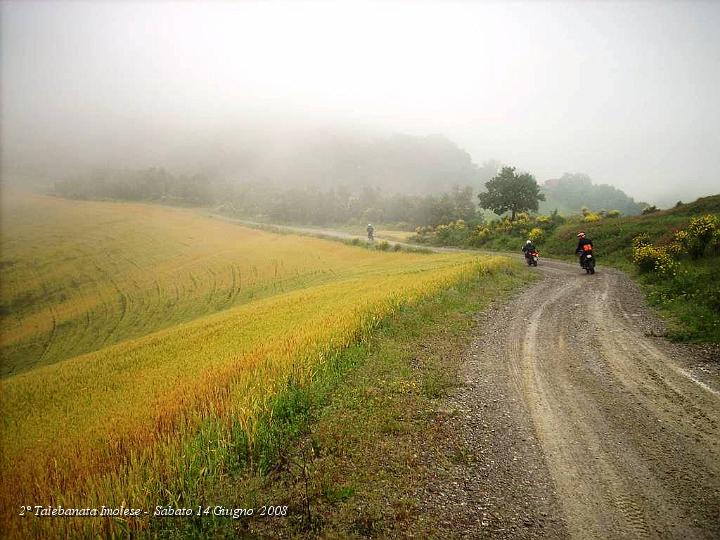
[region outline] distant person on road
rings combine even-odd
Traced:
[[[374,227],[369,223],[366,230],[367,230],[368,240],[373,241],[374,239]]]
[[[585,232],[581,231],[577,234],[578,240],[577,247],[575,253],[580,255],[579,260],[580,266],[582,267],[585,260],[586,255],[593,250],[593,244],[591,239],[587,238]]]

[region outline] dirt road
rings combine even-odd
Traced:
[[[620,272],[603,271],[593,276],[581,275],[575,267],[545,263],[546,280],[520,301],[504,347],[516,390],[522,395],[529,411],[555,484],[570,535],[577,538],[640,537],[659,536],[681,538],[720,536],[720,394],[716,386],[717,378],[692,373],[701,364],[680,348],[646,336],[649,320],[635,289]]]
[[[425,462],[435,462],[438,454],[465,449],[476,458],[459,460],[453,468],[436,472],[417,496],[427,513],[442,512],[443,530],[434,531],[442,537],[699,538],[720,538],[720,363],[660,338],[661,324],[647,308],[637,287],[623,273],[600,266],[594,276],[585,275],[576,265],[543,260],[537,269],[544,279],[526,289],[514,300],[480,315],[477,338],[468,351],[462,374],[464,384],[446,401],[450,437],[442,447],[421,449]]]
[[[655,337],[657,322],[646,309],[638,289],[622,273],[600,268],[595,276],[586,276],[573,265],[544,261],[540,269],[545,275],[543,281],[526,290],[518,300],[494,313],[472,350],[476,360],[467,363],[465,377],[469,385],[489,377],[499,362],[507,368],[507,377],[500,373],[484,390],[491,393],[495,385],[509,384],[508,388],[494,388],[514,405],[501,426],[487,425],[490,430],[505,430],[505,436],[513,438],[512,424],[530,420],[554,489],[552,493],[542,484],[543,471],[528,471],[541,479],[526,486],[518,485],[519,499],[547,500],[558,506],[565,529],[557,527],[545,530],[548,536],[567,535],[573,538],[720,538],[720,401],[718,365],[696,357],[688,350]],[[521,441],[510,442],[518,453],[533,453]],[[458,397],[466,404],[473,393],[465,389]],[[508,461],[513,457],[496,452],[493,460]],[[475,392],[475,399],[486,402],[489,396]],[[522,435],[524,426],[517,425],[517,432]],[[522,472],[505,470],[506,475]]]

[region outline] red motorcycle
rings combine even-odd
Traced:
[[[525,255],[528,266],[533,266],[537,267],[538,263],[539,256],[539,252],[535,250],[533,251],[528,251]]]

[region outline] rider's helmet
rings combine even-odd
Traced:
[[[584,238],[585,236],[585,232],[581,231],[577,234],[578,239],[579,238]]]
[[[367,226],[369,227],[373,227],[372,226],[369,222]]]
[[[526,244],[530,244],[532,243],[530,239],[529,238],[526,242]]]

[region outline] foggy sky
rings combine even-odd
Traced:
[[[228,148],[227,134],[281,134],[285,138],[304,129],[333,126],[382,133],[443,134],[468,151],[476,163],[493,158],[531,172],[541,181],[568,172],[584,172],[597,183],[610,183],[645,201],[666,201],[720,192],[720,2],[635,2],[615,3],[361,2],[291,3],[269,2],[3,2],[2,7],[2,161],[4,178],[29,165],[49,173],[56,167],[176,165],[172,162],[204,145]]]

